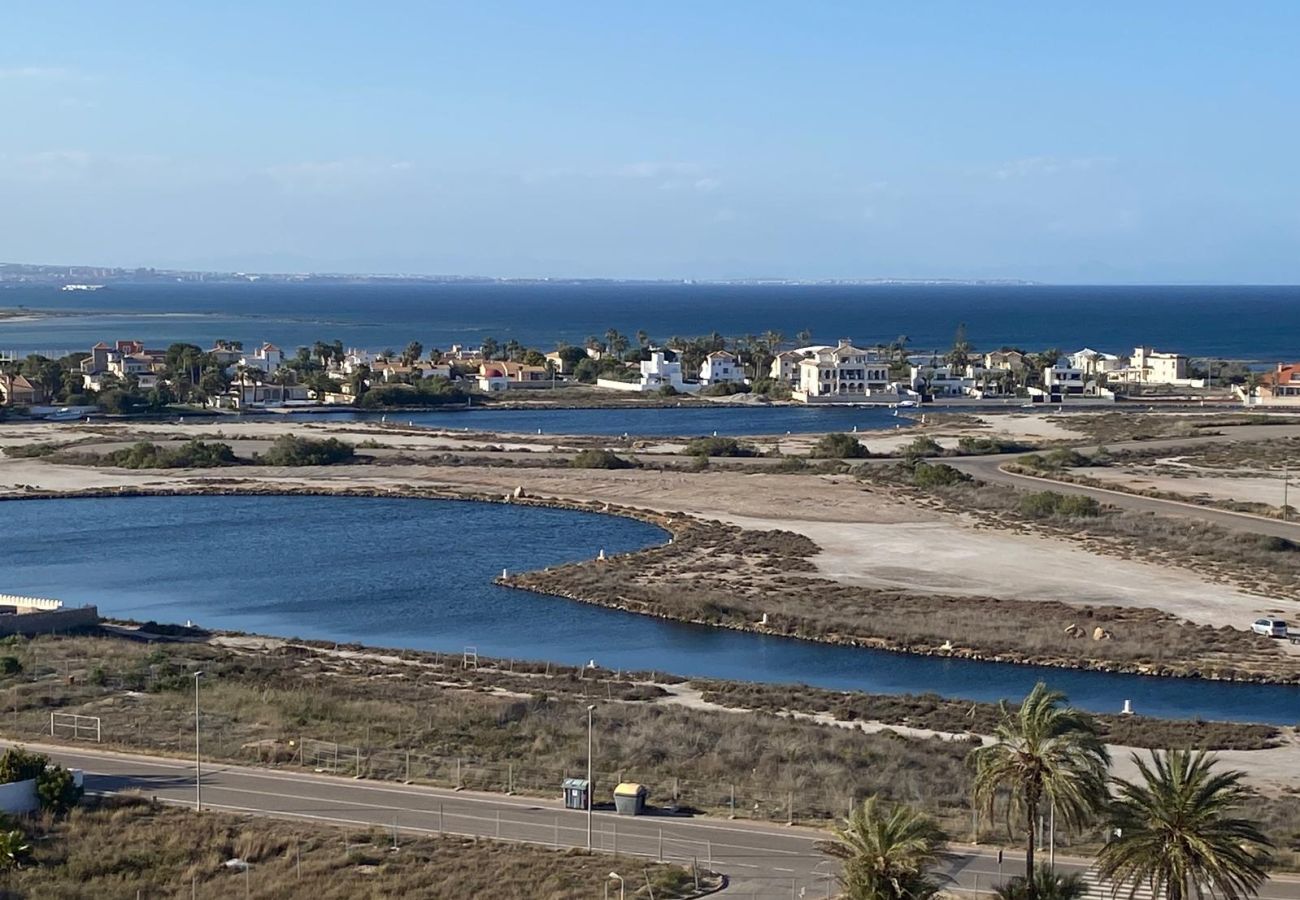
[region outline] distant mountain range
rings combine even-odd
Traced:
[[[501,278],[485,276],[398,274],[322,273],[262,273],[199,271],[171,269],[49,265],[17,263],[0,263],[0,286],[27,285],[61,286],[70,284],[87,285],[170,283],[257,283],[352,284],[458,284],[476,283],[515,284],[713,284],[768,285],[835,284],[844,285],[903,284],[934,285],[1029,285],[1037,282],[1016,279],[890,278],[837,279],[742,278],[726,279],[674,279],[560,278]]]

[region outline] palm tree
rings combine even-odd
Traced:
[[[875,796],[864,800],[841,825],[833,831],[834,840],[819,844],[819,849],[827,855],[842,861],[842,873],[838,877],[848,900],[924,900],[938,894],[939,884],[928,872],[942,857],[941,848],[947,838],[941,828],[929,817],[903,804],[887,810]]]
[[[0,870],[9,870],[20,867],[26,859],[30,848],[22,831],[17,829],[0,831]]]
[[[1027,900],[1037,900],[1034,881],[1035,828],[1045,801],[1068,826],[1080,826],[1104,808],[1109,755],[1090,716],[1067,705],[1065,694],[1049,690],[1039,681],[1015,712],[1004,702],[1001,706],[1001,720],[994,730],[995,743],[971,751],[975,768],[974,802],[992,811],[997,796],[1004,791],[1008,793],[1008,822],[1018,818],[1025,824],[1027,839],[1025,882]]]
[[[1140,784],[1115,779],[1117,797],[1112,806],[1111,837],[1098,856],[1098,869],[1102,877],[1129,887],[1131,898],[1141,886],[1148,886],[1156,897],[1180,900],[1192,895],[1201,899],[1207,890],[1224,900],[1237,900],[1254,895],[1264,881],[1269,848],[1273,846],[1252,821],[1232,815],[1250,800],[1250,792],[1240,784],[1243,773],[1235,771],[1214,772],[1216,758],[1203,751],[1173,750],[1153,753],[1150,765],[1136,754],[1132,755],[1144,782]]]
[[[1035,896],[1040,900],[1079,900],[1087,891],[1087,884],[1080,873],[1059,873],[1050,867],[1040,865],[1035,869],[1034,884]],[[1027,897],[1026,883],[1023,876],[1017,876],[995,889],[999,900],[1023,900]]]

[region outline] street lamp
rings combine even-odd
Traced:
[[[202,811],[201,784],[200,730],[199,707],[199,679],[204,674],[202,670],[193,673],[195,690],[195,763],[196,811]]]
[[[593,763],[593,712],[595,708],[594,704],[587,705],[588,720],[587,786],[587,849],[592,850],[592,832],[593,814],[592,810],[594,798]]]
[[[610,872],[608,878],[613,879],[617,879],[619,883],[619,900],[624,900],[625,894],[625,882],[622,876],[615,872]]]

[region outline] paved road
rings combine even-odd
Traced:
[[[557,847],[586,847],[587,823],[585,812],[563,810],[557,802],[349,779],[305,772],[279,771],[213,763],[204,765],[203,796],[205,807],[277,818],[309,820],[334,825],[372,826],[409,833],[447,833],[484,836]],[[731,885],[724,896],[743,898],[823,897],[833,895],[831,868],[814,845],[824,836],[813,829],[718,819],[650,816],[626,819],[598,809],[593,816],[592,847],[601,851],[703,866],[728,875]],[[193,804],[195,792],[193,764],[174,759],[29,744],[62,764],[85,770],[87,790],[98,792],[136,791],[168,803]],[[994,849],[956,847],[946,868],[955,888],[989,894],[1000,873]],[[1260,896],[1265,900],[1300,900],[1300,880],[1274,879]],[[1007,877],[1023,866],[1023,856],[1007,851],[1003,866]],[[1083,869],[1087,862],[1060,857],[1059,868]]]
[[[983,481],[1026,490],[1052,490],[1060,493],[1089,496],[1107,504],[1125,509],[1200,520],[1237,532],[1275,536],[1300,541],[1300,522],[1280,520],[1189,503],[1147,497],[1125,492],[1006,472],[1000,466],[1024,454],[1001,454],[989,456],[944,458],[943,462]],[[1231,426],[1222,434],[1126,442],[1109,445],[1112,450],[1178,449],[1210,444],[1258,441],[1300,435],[1300,426],[1281,425]],[[1091,453],[1098,447],[1080,446],[1080,452]]]

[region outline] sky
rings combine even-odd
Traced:
[[[0,261],[237,270],[674,278],[1013,278],[1072,283],[1300,283],[1300,52],[1300,4],[1292,2],[917,2],[712,0],[708,2],[329,2],[5,0],[0,24]]]

